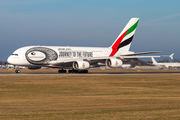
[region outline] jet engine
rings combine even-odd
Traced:
[[[74,62],[73,63],[73,68],[76,70],[81,70],[88,69],[90,66],[89,62],[85,61],[76,61]]]
[[[121,60],[117,59],[113,58],[115,59],[109,58],[111,59],[107,59],[106,62],[106,66],[114,68],[119,67],[121,67],[123,63],[122,62]]]
[[[31,70],[40,69],[42,68],[38,66],[28,66],[28,69],[33,69]]]

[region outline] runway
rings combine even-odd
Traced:
[[[45,69],[33,70],[25,69],[21,69],[21,73],[15,73],[15,70],[13,70],[1,69],[0,72],[0,76],[26,76],[24,75],[33,76],[38,76],[42,75],[49,76],[85,76],[89,75],[91,76],[95,75],[93,76],[101,75],[105,76],[106,75],[114,75],[112,76],[117,75],[149,75],[166,74],[172,75],[176,74],[180,74],[180,70],[131,70],[115,69],[105,70],[93,69],[89,69],[89,73],[58,73],[58,69]]]
[[[179,75],[180,73],[96,73],[80,74],[66,74],[68,73],[62,74],[52,74],[40,73],[42,74],[36,73],[38,74],[34,73],[17,73],[19,74],[15,73],[0,73],[0,76],[97,76],[99,75],[104,76],[108,75],[109,76],[126,75]]]

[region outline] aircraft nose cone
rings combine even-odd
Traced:
[[[8,63],[12,64],[12,57],[10,55],[7,60]]]
[[[7,60],[8,63],[13,65],[17,64],[17,62],[18,58],[14,58],[11,56],[9,56]]]

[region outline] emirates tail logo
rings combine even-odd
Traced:
[[[112,46],[111,45],[112,51],[110,55],[109,54],[110,57],[115,55],[118,51],[119,49],[125,47],[130,44],[131,44],[133,38],[137,25],[139,21],[138,19],[136,22],[137,23],[132,24],[132,26],[125,31],[124,31],[123,35],[122,33],[118,39],[117,37],[117,39]]]

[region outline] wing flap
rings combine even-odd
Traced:
[[[156,53],[160,53],[162,51],[151,51],[147,52],[141,52],[135,53],[125,54],[120,55],[122,56],[132,56],[145,54],[149,54]]]
[[[126,59],[141,58],[145,58],[158,57],[169,57],[169,55],[161,55],[159,56],[121,56],[121,58]]]

